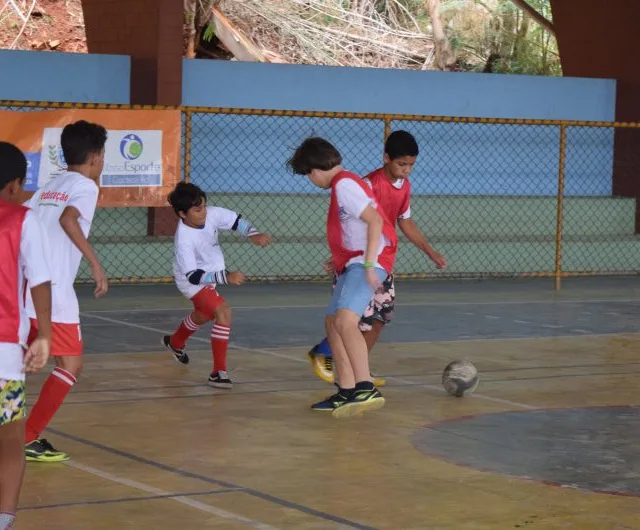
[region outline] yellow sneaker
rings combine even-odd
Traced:
[[[371,374],[373,384],[377,387],[380,387],[385,386],[386,382],[387,381],[383,378],[379,376],[374,376],[376,375]]]
[[[37,439],[25,446],[25,455],[26,461],[39,462],[61,462],[69,459],[69,455],[63,452],[57,450],[45,439]]]
[[[318,378],[328,383],[333,384],[335,380],[333,369],[332,358],[315,352],[315,347],[307,353],[314,372]]]

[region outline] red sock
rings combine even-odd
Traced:
[[[194,333],[198,330],[199,326],[193,321],[192,314],[186,316],[175,333],[171,336],[170,341],[171,346],[177,349],[182,350],[185,346],[187,341],[191,336]]]
[[[72,387],[76,382],[76,378],[70,373],[62,369],[57,367],[53,371],[48,378],[42,388],[37,401],[28,416],[26,424],[26,443],[29,444],[37,439],[60,407]]]
[[[223,371],[227,371],[227,367],[226,362],[230,330],[228,326],[218,324],[214,324],[211,335],[211,340],[213,356],[213,372]]]

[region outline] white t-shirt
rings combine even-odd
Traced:
[[[173,271],[177,287],[185,297],[190,299],[198,293],[205,285],[192,285],[188,280],[187,273],[199,269],[209,272],[217,272],[225,269],[225,260],[218,241],[218,232],[231,230],[240,214],[224,208],[210,206],[206,208],[207,213],[204,228],[193,228],[188,226],[183,222],[179,223],[175,236],[175,241]]]
[[[50,265],[52,273],[52,321],[58,323],[79,323],[79,305],[73,286],[82,257],[81,253],[64,231],[59,221],[66,207],[75,207],[80,213],[78,221],[84,236],[88,237],[97,204],[99,189],[94,181],[76,172],[66,172],[51,181],[35,193],[26,205],[36,212],[44,227],[50,250]],[[27,296],[27,310],[30,317],[36,318],[30,295]]]
[[[365,192],[359,184],[350,179],[342,179],[336,186],[336,197],[339,205],[340,219],[343,236],[343,243],[346,248],[350,250],[359,250],[366,251],[367,243],[367,223],[361,220],[360,216],[368,206],[376,206],[375,201],[367,196]],[[382,236],[376,256],[378,256],[389,242],[385,236]],[[352,258],[346,266],[356,263],[363,263],[366,257],[362,255]],[[376,261],[376,266],[381,267],[377,260]]]
[[[21,236],[18,273],[19,299],[24,301],[25,277],[31,286],[37,286],[51,280],[47,251],[48,247],[42,225],[33,212],[29,211],[26,215],[23,223]],[[26,378],[22,371],[24,351],[30,327],[29,320],[25,307],[20,305],[20,319],[19,334],[20,344],[0,343],[0,379],[22,381]]]

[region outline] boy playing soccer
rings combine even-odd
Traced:
[[[385,215],[393,223],[394,231],[397,223],[406,237],[432,260],[438,269],[446,269],[446,259],[432,248],[411,217],[410,197],[411,191],[409,177],[419,153],[419,149],[415,138],[408,132],[400,130],[391,133],[385,143],[384,166],[366,176],[365,181],[372,190],[375,198]],[[378,340],[384,326],[392,320],[395,302],[395,283],[393,273],[389,275],[371,299],[360,321],[359,327],[363,334],[370,354]],[[326,337],[309,352],[310,361],[317,376],[327,382],[333,383],[335,378],[333,372],[331,348]],[[381,377],[374,377],[375,386],[382,386],[386,383]],[[337,280],[334,274],[334,288]]]
[[[358,328],[358,323],[372,295],[386,277],[392,272],[396,254],[397,238],[392,225],[378,206],[371,190],[361,178],[343,169],[341,155],[333,145],[324,139],[315,137],[305,140],[297,149],[288,163],[294,174],[307,175],[313,184],[323,189],[331,189],[331,199],[327,219],[327,237],[331,255],[331,265],[337,276],[337,282],[327,310],[325,322],[328,340],[333,351],[338,373],[338,392],[326,399],[311,406],[313,410],[330,411],[337,418],[358,415],[366,411],[384,407],[385,399],[371,380],[366,342]]]
[[[78,121],[64,127],[61,136],[61,146],[68,169],[38,190],[27,204],[38,216],[44,228],[50,249],[50,264],[52,276],[52,334],[51,355],[55,358],[56,367],[43,385],[39,396],[28,417],[26,428],[26,457],[28,461],[56,462],[68,459],[68,455],[55,449],[48,441],[39,437],[53,417],[76,382],[83,365],[83,344],[81,336],[78,300],[73,286],[83,255],[89,263],[96,286],[94,293],[97,298],[103,296],[108,289],[106,276],[99,259],[87,239],[89,234],[97,203],[99,191],[98,182],[104,166],[104,151],[107,135],[104,127],[84,121]],[[26,308],[31,319],[30,340],[38,334],[39,329],[33,305],[29,296]]]
[[[48,358],[51,340],[51,279],[43,231],[37,216],[19,203],[27,171],[27,161],[23,153],[15,146],[6,142],[0,142],[0,246],[0,351],[0,530],[9,530],[13,528],[25,466],[24,452],[25,372],[33,373],[44,367]],[[25,280],[29,282],[40,332],[24,353],[30,323],[24,306]]]
[[[206,205],[206,195],[200,188],[192,184],[181,182],[167,198],[180,220],[175,236],[175,250],[173,268],[176,284],[181,293],[193,303],[194,311],[185,318],[173,335],[163,336],[163,344],[171,351],[178,362],[188,364],[189,358],[185,351],[187,340],[201,326],[210,321],[214,321],[211,336],[211,344],[213,356],[213,370],[208,379],[210,385],[217,388],[231,389],[232,384],[227,371],[226,361],[231,324],[231,310],[228,304],[215,288],[217,284],[241,285],[244,280],[243,272],[227,272],[218,240],[219,231],[236,231],[249,239],[254,244],[264,248],[271,243],[271,237],[258,231],[238,213],[227,209]]]

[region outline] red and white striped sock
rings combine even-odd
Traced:
[[[28,416],[26,424],[26,443],[28,444],[37,439],[46,427],[60,407],[70,390],[76,382],[74,375],[58,367],[56,367],[44,383],[37,401]]]
[[[194,321],[191,314],[186,316],[174,334],[171,336],[170,341],[171,346],[176,349],[181,350],[186,346],[187,340],[200,328]]]
[[[214,324],[211,335],[211,341],[213,357],[213,372],[227,371],[227,367],[226,362],[228,347],[230,332],[230,327],[218,324]]]

